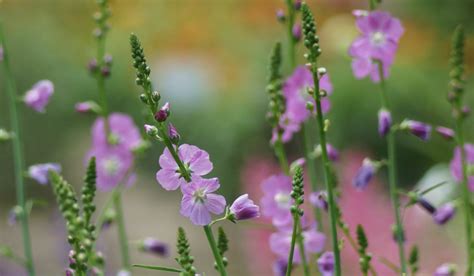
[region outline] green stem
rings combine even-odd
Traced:
[[[287,36],[288,34],[288,53],[291,67],[289,68],[294,69],[296,66],[296,57],[295,44],[295,40],[293,36],[293,28],[295,19],[295,15],[294,4],[292,0],[286,0],[287,7],[288,13]]]
[[[356,253],[360,255],[358,246],[356,242],[349,232],[349,228],[340,226],[340,230],[341,229],[343,234],[349,242],[349,243]],[[371,275],[376,276],[377,274],[373,267],[369,263],[369,270],[371,273]]]
[[[471,216],[472,212],[470,197],[469,183],[468,178],[467,167],[466,154],[464,148],[464,137],[463,122],[463,118],[459,117],[456,121],[456,127],[457,139],[458,145],[461,151],[462,173],[462,198],[464,207],[465,217],[465,230],[466,234],[467,254],[467,268],[466,275],[471,275],[473,271],[474,254],[473,253],[472,228]]]
[[[210,226],[208,225],[207,225],[203,227],[211,249],[213,254],[219,271],[221,276],[225,276],[227,275],[224,264],[222,260],[222,257],[218,250],[217,245],[215,240]]]
[[[3,66],[5,78],[4,79],[9,100],[10,120],[12,131],[15,133],[12,137],[12,144],[15,174],[16,196],[17,201],[23,212],[20,218],[21,222],[23,246],[26,261],[25,266],[30,276],[35,274],[30,235],[29,224],[29,217],[26,211],[25,191],[23,174],[24,172],[24,166],[23,151],[21,141],[20,115],[18,111],[17,90],[10,66],[9,61],[8,52],[6,48],[5,38],[2,26],[0,23],[0,46],[3,47]]]
[[[400,205],[398,196],[396,172],[397,171],[396,162],[396,154],[395,135],[395,131],[390,131],[387,136],[388,173],[389,186],[390,196],[396,222],[396,228],[395,233],[399,252],[400,266],[400,271],[401,275],[406,275],[407,268],[406,267],[406,262],[404,248],[404,232],[400,212]],[[382,107],[390,112],[384,78],[383,71],[382,63],[378,61],[378,68],[380,80],[381,92],[381,97]]]
[[[314,82],[314,98],[316,105],[316,116],[319,133],[318,131],[321,148],[321,156],[324,169],[324,177],[328,196],[328,200],[330,220],[330,228],[332,240],[332,246],[335,258],[335,276],[341,276],[341,263],[340,252],[337,233],[337,219],[335,198],[334,191],[335,180],[333,178],[333,174],[330,161],[328,156],[327,149],[326,134],[324,122],[324,117],[321,104],[321,96],[319,90],[319,79],[316,70],[312,71]]]
[[[128,242],[125,225],[122,204],[121,195],[121,191],[118,189],[114,190],[114,195],[113,199],[114,203],[114,207],[116,211],[117,217],[117,222],[119,238],[120,245],[122,258],[122,265],[125,270],[130,270],[131,266],[130,257],[129,253]]]
[[[317,184],[316,163],[314,159],[311,155],[313,151],[313,146],[311,142],[311,136],[309,131],[307,131],[307,127],[306,123],[302,126],[301,133],[302,131],[303,140],[305,148],[305,156],[311,187],[311,192],[317,192],[318,190]],[[321,210],[313,205],[313,212],[318,225],[318,229],[323,232],[323,224]]]
[[[284,148],[283,144],[281,140],[281,134],[279,134],[279,136],[277,140],[274,145],[275,156],[276,155],[277,156],[280,166],[280,167],[286,175],[289,175],[290,170],[288,162]]]
[[[299,221],[299,215],[297,214],[293,214],[293,221],[294,221],[293,225],[291,241],[290,248],[287,265],[286,276],[290,276],[291,274],[293,261],[294,251],[296,240],[298,228],[298,224],[297,221]]]
[[[304,238],[302,232],[302,228],[301,221],[298,215],[298,218],[296,222],[295,220],[295,224],[297,223],[299,230],[298,229],[297,241],[301,258],[303,267],[304,273],[305,276],[309,276],[310,274],[310,269],[308,264],[306,258],[304,243]]]

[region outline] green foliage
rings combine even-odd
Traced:
[[[190,254],[190,246],[185,233],[184,229],[181,227],[178,228],[177,243],[177,249],[179,256],[176,260],[181,267],[182,267],[185,272],[181,272],[180,275],[185,276],[194,276],[196,272],[196,270],[194,266],[193,265],[194,259]]]
[[[364,230],[362,226],[363,225],[357,225],[357,231],[356,229],[357,235],[357,239],[359,247],[359,252],[365,252],[368,247],[368,241]]]
[[[419,268],[419,254],[418,247],[415,245],[411,248],[408,261],[411,272],[411,275],[415,275],[418,272]]]
[[[358,224],[356,232],[357,236],[357,241],[359,246],[358,250],[360,258],[359,261],[361,270],[364,275],[367,275],[370,268],[370,262],[372,258],[371,254],[367,252],[368,244],[368,239],[362,226],[362,225]]]

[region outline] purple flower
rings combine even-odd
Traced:
[[[286,225],[292,222],[292,216],[290,210],[293,200],[290,194],[292,190],[292,181],[290,177],[286,175],[282,174],[278,174],[270,177],[263,181],[262,188],[264,195],[261,200],[260,203],[262,209],[262,213],[264,216],[272,218],[273,225],[279,226]]]
[[[209,159],[209,155],[206,151],[202,150],[195,146],[186,144],[182,144],[177,151],[179,157],[191,174],[192,178],[206,175],[213,169],[213,165]],[[179,186],[184,187],[187,182],[184,178],[176,162],[167,148],[166,147],[159,159],[159,163],[161,168],[156,174],[156,179],[161,186],[166,190],[176,190]]]
[[[248,194],[244,194],[240,196],[231,204],[230,209],[229,208],[232,217],[231,220],[233,221],[238,220],[242,220],[255,218],[260,216],[259,210],[259,206],[255,205],[253,201],[248,198]]]
[[[45,163],[43,164],[39,164],[33,165],[28,168],[28,173],[27,171],[28,176],[36,181],[40,184],[44,185],[48,184],[49,180],[49,171],[51,170],[56,172],[59,173],[61,172],[61,165],[56,163]]]
[[[302,0],[295,0],[294,5],[294,9],[298,11],[299,10],[301,9],[302,4]]]
[[[453,158],[450,163],[450,167],[451,173],[454,179],[458,182],[462,182],[463,177],[462,176],[462,167],[461,152],[459,147],[455,147],[454,154]],[[474,145],[470,144],[465,144],[464,147],[466,159],[466,162],[468,167],[474,164]],[[474,191],[474,176],[469,175],[468,177],[468,181],[469,185],[471,191]]]
[[[409,132],[418,137],[424,141],[426,141],[430,138],[431,132],[431,126],[427,124],[418,121],[410,120],[404,120],[400,125],[401,130],[402,129],[407,129]]]
[[[121,269],[121,270],[117,272],[116,276],[130,276],[132,275],[131,272],[125,269]]]
[[[339,153],[337,149],[330,144],[328,143],[327,142],[326,147],[329,160],[334,161],[334,162],[338,161],[339,157]]]
[[[22,215],[22,208],[19,206],[14,206],[8,213],[8,217],[7,222],[9,226],[13,226],[16,225],[19,220],[21,215]]]
[[[66,276],[73,276],[75,275],[75,271],[74,270],[70,268],[66,268],[65,273]]]
[[[369,74],[374,82],[380,81],[378,66],[373,60],[377,60],[383,64],[384,78],[388,77],[389,68],[393,61],[398,45],[399,40],[402,35],[404,30],[399,20],[393,17],[388,12],[376,11],[367,13],[362,11],[354,11],[353,13],[356,17],[356,23],[357,27],[361,33],[354,41],[349,49],[349,53],[354,59],[352,65],[354,75],[358,78],[363,78]]]
[[[326,192],[320,191],[322,192],[314,192],[310,194],[309,199],[310,203],[314,206],[323,210],[327,211],[328,209],[327,195]]]
[[[436,223],[442,225],[448,222],[454,216],[456,211],[455,206],[451,203],[446,203],[438,208],[433,214],[433,218]]]
[[[302,32],[301,25],[302,24],[297,23],[293,25],[292,30],[292,34],[295,41],[300,41]]]
[[[210,213],[216,214],[220,214],[224,211],[226,203],[225,199],[223,196],[211,193],[218,189],[220,185],[217,178],[207,179],[197,177],[191,182],[183,186],[182,187],[183,196],[181,204],[181,209],[180,211],[183,216],[190,218],[191,222],[196,225],[208,225],[211,221],[211,217]]]
[[[453,264],[449,264],[445,263],[438,267],[433,275],[436,276],[454,276],[456,271],[455,267]]]
[[[180,139],[180,135],[177,130],[174,126],[173,124],[169,123],[168,128],[168,135],[171,141],[176,145],[178,144]]]
[[[96,156],[97,176],[97,188],[102,191],[109,191],[123,181],[125,181],[127,176],[130,172],[133,165],[134,156],[130,150],[124,147],[116,146],[104,146],[102,147],[95,147],[90,150],[87,155],[88,156],[87,161],[91,156]]]
[[[288,265],[287,260],[280,258],[273,263],[272,267],[274,276],[285,276]]]
[[[378,113],[378,131],[380,136],[382,137],[386,136],[389,132],[391,127],[392,121],[391,114],[388,110],[384,109],[381,109]]]
[[[314,98],[308,94],[307,89],[314,86],[312,74],[305,66],[300,66],[295,69],[292,75],[288,77],[284,84],[283,91],[286,103],[286,107],[285,112],[280,119],[280,127],[284,130],[282,140],[286,142],[290,141],[293,134],[299,131],[302,123],[306,121],[310,116],[316,112]],[[320,78],[320,89],[325,91],[329,96],[332,92],[333,88],[327,73]],[[330,108],[330,103],[328,98],[324,97],[321,101],[323,113],[327,113]],[[313,104],[313,110],[307,110],[307,101]]]
[[[170,105],[167,101],[155,115],[155,119],[159,122],[165,122],[168,117],[170,113]]]
[[[142,251],[152,253],[158,256],[163,257],[167,257],[169,253],[169,249],[167,244],[150,237],[149,237],[145,239],[144,239],[141,245],[141,249]]]
[[[323,253],[317,261],[318,266],[322,276],[332,276],[334,272],[335,261],[334,257],[334,253],[328,251]]]
[[[370,159],[367,158],[363,160],[363,164],[362,165],[359,169],[357,173],[355,178],[353,180],[353,184],[357,189],[362,190],[366,188],[366,187],[373,177],[375,175],[376,169],[373,163]]]
[[[27,91],[23,99],[26,105],[38,112],[45,113],[45,108],[48,103],[50,98],[54,92],[54,86],[52,82],[48,80],[41,80],[34,85],[29,91]]]
[[[452,129],[440,126],[439,126],[435,129],[437,133],[447,140],[453,140],[455,135],[454,131]]]
[[[92,144],[95,148],[99,147],[118,146],[123,147],[129,150],[132,150],[140,145],[142,141],[139,130],[133,121],[131,117],[125,114],[121,113],[113,113],[109,115],[108,122],[108,127],[109,133],[108,138],[105,133],[104,118],[98,118],[94,123],[92,129]]]
[[[310,225],[303,225],[307,223],[302,223],[303,230],[302,235],[303,235],[305,251],[306,258],[313,253],[317,253],[321,252],[324,248],[326,238],[324,234],[317,231],[315,224]],[[273,252],[281,258],[288,257],[290,251],[291,243],[292,230],[288,228],[289,229],[280,229],[280,231],[271,234],[269,242],[270,242],[270,247]],[[301,263],[301,256],[297,246],[296,246],[293,259],[294,263]],[[301,220],[303,222],[306,220]]]

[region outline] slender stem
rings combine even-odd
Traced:
[[[293,225],[291,241],[290,248],[287,265],[286,276],[290,276],[291,275],[293,260],[295,246],[298,228],[298,224],[297,221],[299,221],[299,215],[297,214],[293,214],[293,221],[294,221]]]
[[[465,230],[466,234],[467,254],[467,268],[466,275],[470,275],[473,271],[473,266],[474,258],[473,251],[472,230],[472,226],[471,217],[472,211],[470,199],[470,194],[468,178],[467,167],[466,155],[464,147],[465,142],[464,141],[463,118],[458,118],[456,121],[456,127],[457,139],[458,145],[461,151],[462,173],[462,198],[464,207],[465,217]]]
[[[300,254],[302,262],[304,273],[305,276],[309,276],[310,274],[310,269],[308,264],[306,258],[304,243],[304,237],[302,233],[302,228],[301,221],[298,215],[297,221],[295,221],[295,225],[297,223],[298,228],[297,241]]]
[[[318,188],[317,185],[316,162],[311,156],[313,150],[313,146],[311,142],[311,136],[309,131],[307,131],[307,127],[306,123],[302,126],[301,133],[302,131],[303,140],[305,148],[305,156],[311,187],[311,192],[317,192]],[[323,232],[323,224],[321,210],[313,205],[313,212],[318,225],[318,229]]]
[[[349,243],[354,250],[355,251],[359,254],[358,246],[356,242],[352,236],[351,235],[348,228],[346,227],[340,227],[341,230],[344,235],[349,242]],[[370,271],[372,275],[376,276],[377,274],[373,267],[369,263],[369,271]]]
[[[216,242],[213,235],[211,227],[207,225],[203,227],[210,246],[216,262],[218,270],[219,270],[221,276],[223,276],[227,275],[224,264],[222,260],[222,257],[217,247]]]
[[[3,47],[3,59],[4,79],[9,100],[10,120],[12,130],[14,134],[12,137],[12,144],[15,174],[16,196],[17,202],[22,210],[22,215],[20,216],[22,232],[23,247],[26,261],[25,266],[29,275],[35,275],[34,263],[33,259],[29,226],[29,216],[26,211],[25,191],[23,174],[24,172],[24,165],[23,152],[21,140],[20,115],[18,111],[18,106],[16,85],[12,73],[9,62],[8,52],[6,48],[5,35],[4,37],[2,25],[0,23],[0,39],[1,47]]]
[[[289,175],[290,170],[287,158],[285,152],[283,144],[281,138],[281,133],[274,145],[274,148],[275,154],[277,157],[281,168],[285,174]]]
[[[294,4],[292,0],[286,0],[287,7],[288,13],[287,35],[288,37],[288,54],[290,62],[291,68],[290,66],[291,70],[296,67],[296,59],[295,42],[296,42],[293,36],[293,28],[295,19],[295,15]]]
[[[396,238],[399,252],[400,266],[400,271],[401,275],[405,275],[407,270],[406,265],[405,253],[404,248],[404,232],[400,212],[400,204],[398,196],[397,181],[396,153],[395,136],[395,131],[390,131],[387,136],[388,173],[389,187],[391,201],[394,212],[396,226],[395,233]],[[381,92],[381,97],[382,107],[390,111],[388,103],[388,99],[386,90],[382,64],[381,62],[378,62],[378,68],[380,80]]]
[[[334,186],[335,182],[333,178],[333,173],[327,151],[326,133],[325,129],[324,120],[321,103],[321,96],[319,92],[319,79],[316,71],[313,71],[314,87],[314,97],[316,105],[316,115],[318,128],[319,132],[318,131],[321,148],[321,156],[324,169],[324,177],[328,196],[328,200],[330,219],[330,228],[332,239],[332,246],[335,258],[335,276],[341,276],[341,265],[340,252],[337,233],[337,221],[336,206],[334,192]]]
[[[116,211],[117,217],[117,222],[119,238],[120,245],[122,258],[122,265],[124,269],[130,270],[131,266],[129,251],[128,244],[128,240],[126,232],[122,204],[121,195],[121,191],[117,188],[114,192],[114,207]]]

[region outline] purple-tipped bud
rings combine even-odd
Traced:
[[[108,66],[103,66],[101,70],[101,75],[104,77],[109,77],[111,72],[110,67]]]
[[[92,58],[88,63],[87,67],[89,71],[89,72],[93,73],[97,72],[98,68],[98,64],[96,59],[94,58]]]
[[[276,13],[276,17],[279,22],[284,22],[286,18],[285,15],[284,11],[282,9],[278,9]]]
[[[378,113],[378,131],[380,136],[383,137],[384,137],[389,133],[392,123],[391,113],[387,110],[385,109],[381,109]]]
[[[435,129],[438,134],[447,140],[453,140],[455,135],[454,131],[452,129],[440,126],[439,126]]]
[[[302,1],[300,0],[295,0],[294,5],[294,9],[298,11],[300,10],[302,5]]]
[[[22,214],[22,208],[19,206],[14,206],[9,212],[7,222],[9,226],[13,226],[17,224]]]
[[[332,276],[334,272],[335,264],[334,252],[327,251],[322,254],[317,261],[318,266],[320,273],[321,271],[322,276]]]
[[[168,135],[173,144],[177,145],[179,143],[180,139],[180,135],[175,127],[170,123],[169,122],[168,129]]]
[[[400,127],[407,130],[414,135],[418,137],[424,141],[426,141],[430,138],[431,130],[431,126],[422,122],[411,120],[405,120],[401,123]]]
[[[421,207],[431,214],[434,214],[436,212],[436,208],[429,202],[425,199],[420,196],[419,198],[418,196],[417,202]]]
[[[144,127],[145,132],[148,136],[152,137],[156,137],[157,134],[158,136],[158,130],[155,126],[147,124],[145,124]]]
[[[339,157],[339,153],[337,149],[330,144],[326,144],[327,152],[329,160],[330,160],[334,162],[338,161]]]
[[[295,41],[300,41],[301,39],[302,32],[301,25],[302,24],[297,23],[293,25],[292,30],[292,34]]]
[[[70,250],[68,254],[68,258],[69,264],[75,264],[76,262],[75,256],[76,254],[74,250]]]
[[[168,245],[164,243],[153,238],[149,237],[149,238],[144,239],[141,245],[140,249],[145,252],[151,253],[161,257],[167,257],[169,254],[169,249]]]
[[[472,112],[471,111],[470,107],[466,106],[463,106],[461,110],[462,116],[465,117],[470,116],[468,115]]]
[[[456,272],[456,266],[452,264],[446,263],[438,267],[433,275],[436,276],[454,276]]]
[[[108,54],[107,53],[104,57],[104,59],[103,59],[105,64],[110,66],[112,64],[113,60],[113,59],[112,55]]]
[[[292,176],[295,172],[296,168],[300,167],[302,168],[304,167],[306,163],[306,159],[304,158],[299,158],[295,160],[290,164],[290,173]]]
[[[356,18],[361,17],[367,16],[369,13],[368,11],[359,9],[354,10],[352,11],[352,15],[356,17]]]
[[[326,192],[314,192],[310,194],[309,199],[309,200],[312,205],[325,211],[329,210],[328,209],[327,195]]]
[[[85,102],[80,102],[75,104],[75,111],[79,113],[98,113],[100,112],[100,108],[98,104],[92,101],[87,101]]]
[[[353,180],[353,184],[358,190],[362,190],[366,188],[368,184],[371,180],[375,174],[376,170],[376,169],[373,163],[370,159],[366,158],[365,158],[362,165],[359,169],[357,173],[355,178]]]
[[[74,276],[75,271],[73,269],[69,268],[68,267],[65,271],[65,276]]]
[[[45,185],[49,183],[49,175],[48,175],[50,170],[59,173],[61,172],[61,165],[56,163],[47,163],[43,164],[39,164],[33,165],[28,168],[28,173],[27,171],[28,176],[36,181],[40,184]]]
[[[244,194],[240,196],[239,196],[232,204],[229,209],[230,211],[230,215],[229,219],[232,221],[238,220],[242,220],[255,218],[260,216],[259,206],[255,205],[253,201],[248,198],[248,194]]]
[[[170,105],[167,101],[155,115],[155,119],[159,122],[165,122],[168,117],[170,113]]]
[[[442,225],[446,223],[454,217],[456,210],[455,206],[451,203],[447,203],[441,206],[434,212],[433,217],[434,220],[437,224]]]

